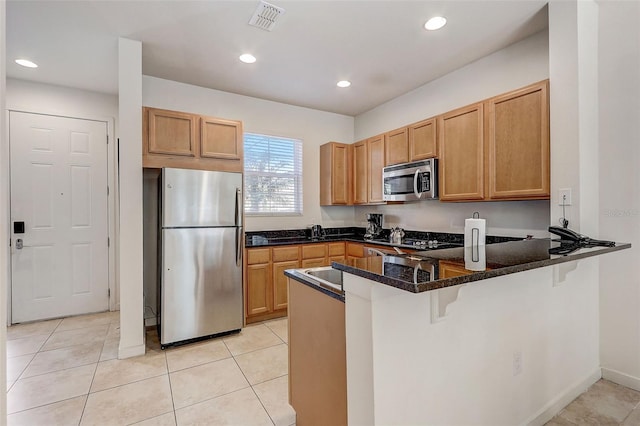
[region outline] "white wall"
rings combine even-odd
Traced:
[[[598,282],[590,277],[597,272],[597,259],[592,258],[471,283],[462,286],[455,301],[447,306],[445,316],[432,321],[433,298],[456,287],[414,294],[348,274],[344,275],[346,319],[349,425],[541,425],[599,378],[597,300]],[[514,372],[514,356],[520,357],[521,373]],[[572,270],[562,280],[557,278],[561,269]],[[373,393],[369,387],[373,381]]]
[[[354,121],[352,117],[258,99],[147,76],[143,76],[143,105],[152,107],[196,113],[223,118],[242,120],[245,132],[249,132],[303,139],[303,173],[304,199],[303,216],[279,217],[245,217],[246,231],[276,229],[303,228],[312,223],[318,223],[324,226],[350,226],[353,220],[353,208],[347,207],[319,208],[319,146],[329,141],[352,142]]]
[[[7,79],[7,109],[35,112],[82,118],[109,118],[115,120],[118,114],[118,99],[117,95],[112,95],[65,87],[14,79]]]
[[[548,31],[543,31],[483,58],[384,104],[355,118],[355,139],[359,140],[467,105],[545,79],[549,77]],[[496,235],[523,236],[530,234],[537,236],[547,236],[546,229],[548,225],[549,201],[523,201],[515,202],[453,203],[423,202],[391,206],[355,207],[355,222],[363,225],[367,211],[385,213],[385,227],[400,226],[405,228],[449,232],[462,232],[465,218],[471,217],[473,211],[478,211],[482,217],[487,219],[488,233]]]
[[[600,235],[609,239],[632,242],[633,248],[611,257],[602,257],[600,268],[601,362],[604,377],[640,390],[640,277],[637,270],[637,265],[640,254],[640,201],[639,186],[640,144],[640,7],[640,2],[600,2],[599,71],[600,204],[598,211]]]

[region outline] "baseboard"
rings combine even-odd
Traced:
[[[585,378],[570,386],[566,390],[551,401],[536,414],[535,414],[528,420],[523,423],[523,425],[535,426],[539,426],[543,425],[553,418],[556,414],[585,391],[602,377],[602,372],[600,367]]]
[[[118,355],[118,359],[123,359],[143,355],[145,354],[145,344],[141,344],[143,345],[139,345],[123,348],[124,347],[119,347]]]
[[[602,377],[605,379],[638,391],[640,391],[640,378],[635,377],[612,369],[602,367]]]

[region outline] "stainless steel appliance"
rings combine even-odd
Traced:
[[[383,201],[410,201],[436,199],[438,198],[438,166],[437,159],[429,159],[420,161],[384,167],[383,172]]]
[[[382,226],[383,218],[383,214],[377,213],[367,213],[367,222],[368,222],[365,233],[364,238],[369,240],[370,239],[378,238],[381,234],[383,229]]]
[[[311,238],[314,239],[321,239],[325,237],[325,231],[323,230],[321,225],[312,225],[310,229],[311,229]]]
[[[243,217],[242,196],[242,174],[238,173],[162,168],[160,187],[160,279],[159,334],[162,347],[175,343],[219,334],[240,329],[243,324],[242,260]]]

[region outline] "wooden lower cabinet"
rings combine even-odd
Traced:
[[[273,286],[274,292],[273,296],[274,306],[274,311],[281,310],[286,310],[288,305],[288,287],[287,278],[284,274],[284,271],[288,269],[295,269],[300,267],[299,260],[293,261],[281,262],[273,263]]]
[[[283,270],[299,268],[299,246],[284,246],[280,247],[252,248],[246,249],[245,258],[245,322],[248,324],[287,315],[287,281]]]
[[[247,317],[273,312],[273,304],[271,278],[271,263],[263,264],[247,265],[246,270],[246,313]]]
[[[338,426],[347,424],[347,395],[346,350],[345,307],[344,303],[293,279],[289,279],[289,339],[288,343],[289,357],[289,402],[296,412],[296,424],[301,426],[312,425],[327,425]]]
[[[346,245],[346,256],[348,260],[352,260],[352,259],[365,257],[364,250],[364,244],[357,243],[351,242],[347,242]]]
[[[245,253],[244,285],[245,289],[245,322],[248,324],[274,318],[286,316],[288,307],[288,281],[283,272],[288,269],[321,267],[330,265],[332,261],[343,261],[346,256],[345,242],[318,243],[254,248],[246,248]]]

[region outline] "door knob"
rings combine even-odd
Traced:
[[[16,249],[22,249],[23,247],[23,240],[21,239],[17,239],[16,242]]]

